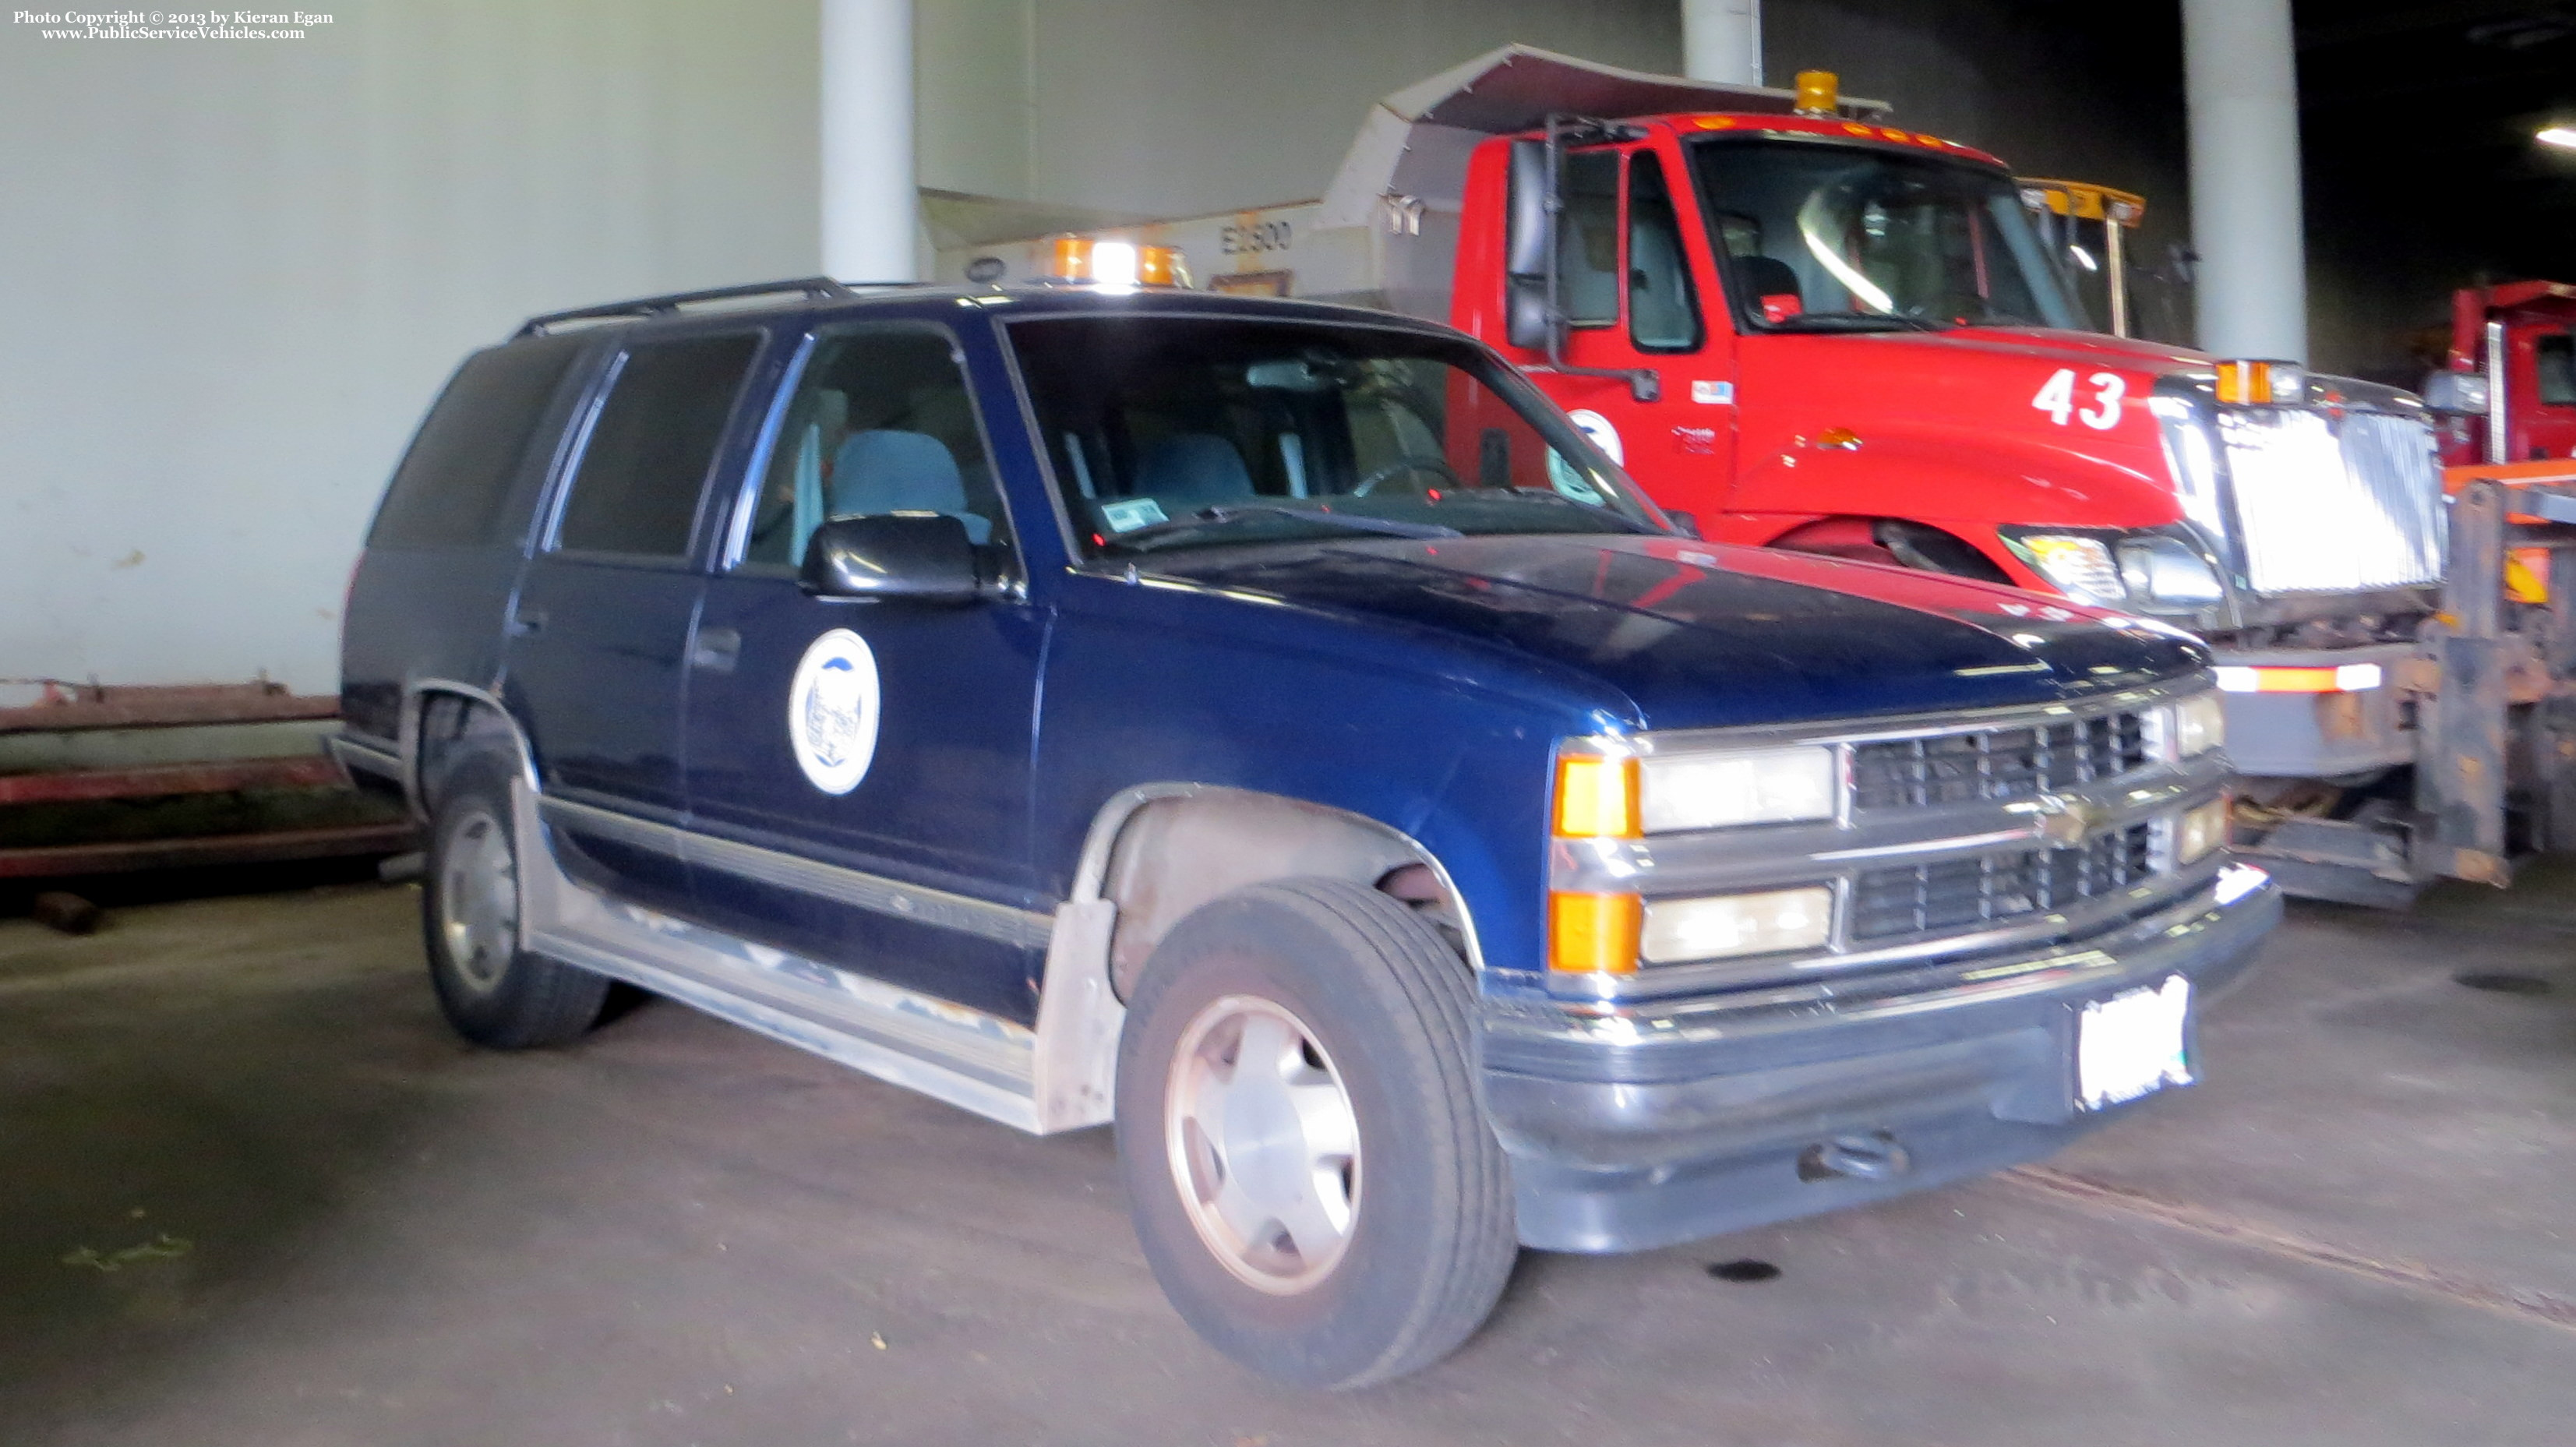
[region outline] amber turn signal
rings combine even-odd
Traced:
[[[1643,914],[1641,897],[1633,894],[1602,894],[1559,891],[1549,895],[1549,968],[1562,972],[1627,974],[1637,970]]]
[[[1639,801],[1640,766],[1635,758],[1576,755],[1558,759],[1554,833],[1563,838],[1636,838],[1642,835]]]

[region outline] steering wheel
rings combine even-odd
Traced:
[[[1399,457],[1371,471],[1353,486],[1350,496],[1368,496],[1381,484],[1397,476],[1410,472],[1434,473],[1452,486],[1463,489],[1465,485],[1443,457],[1430,454],[1409,454]]]

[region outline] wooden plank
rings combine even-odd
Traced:
[[[39,703],[0,710],[0,733],[77,731],[112,728],[138,728],[312,720],[338,717],[339,701],[335,695],[294,695],[279,684],[127,686],[83,685]]]
[[[75,770],[19,775],[0,775],[0,806],[127,799],[259,789],[346,786],[347,780],[334,761],[317,755],[195,763],[112,770]]]
[[[417,831],[408,822],[171,839],[161,839],[0,850],[0,878],[56,878],[158,869],[276,862],[340,856],[396,853],[416,846]]]

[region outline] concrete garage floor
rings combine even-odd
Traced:
[[[1354,1397],[1305,1396],[1255,1381],[1199,1345],[1162,1302],[1129,1235],[1105,1132],[1032,1140],[666,1004],[644,1004],[570,1051],[510,1057],[473,1052],[443,1030],[420,971],[411,889],[358,886],[129,908],[87,940],[0,920],[0,1442],[12,1444],[1215,1444],[2285,1444],[2568,1443],[2576,1429],[2576,871],[2555,870],[2506,895],[2446,890],[2406,917],[2301,907],[2253,983],[2215,1009],[2203,1036],[2210,1081],[2047,1165],[1866,1210],[1622,1260],[1528,1256],[1497,1321],[1458,1357],[1418,1378]],[[2483,993],[2453,982],[2460,970],[2519,972],[2555,986],[2550,994]],[[1704,1268],[1743,1257],[1776,1264],[1777,1279],[1729,1283]]]

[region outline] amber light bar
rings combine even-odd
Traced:
[[[1167,245],[1104,240],[1068,234],[1049,238],[1045,275],[1058,282],[1093,283],[1112,288],[1141,286],[1188,287],[1190,283],[1186,260],[1180,249]]]
[[[2219,689],[2232,693],[2295,693],[2318,694],[2368,691],[2383,686],[2384,670],[2379,664],[2350,664],[2335,666],[2219,666],[2214,671]]]
[[[2305,377],[2303,369],[2293,362],[2262,360],[2231,360],[2217,363],[2215,389],[2218,402],[2236,405],[2294,404],[2304,399]]]

